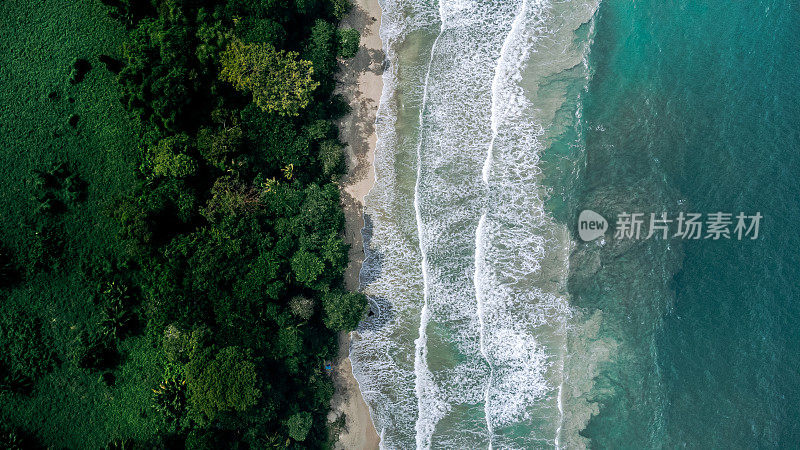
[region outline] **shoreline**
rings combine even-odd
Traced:
[[[349,246],[349,261],[345,273],[345,285],[349,291],[359,291],[359,273],[365,256],[361,232],[364,225],[363,209],[365,197],[373,186],[375,177],[373,164],[377,137],[375,129],[375,121],[383,87],[382,75],[384,58],[379,32],[381,16],[381,10],[377,0],[354,0],[352,9],[343,19],[340,26],[355,28],[361,35],[359,50],[353,58],[339,62],[336,93],[344,95],[352,111],[338,122],[341,140],[346,144],[345,153],[347,173],[340,182],[341,199],[345,215],[345,241]],[[333,375],[335,390],[328,419],[331,424],[344,417],[344,426],[340,429],[334,449],[378,449],[380,439],[353,373],[349,355],[350,333],[339,333],[339,352],[336,359]]]

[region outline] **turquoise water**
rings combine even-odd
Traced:
[[[377,125],[376,181],[365,205],[367,257],[360,278],[374,313],[361,325],[350,349],[355,373],[385,448],[702,448],[791,447],[800,442],[800,337],[798,296],[799,140],[800,16],[797,6],[778,2],[548,1],[383,0],[381,34],[388,61]],[[621,212],[762,213],[758,240],[615,240],[610,237],[586,243],[577,238],[577,215],[589,208],[612,220]]]
[[[752,241],[674,243],[670,250],[654,244],[637,246],[601,269],[603,294],[591,282],[575,283],[576,303],[594,308],[613,302],[628,303],[609,306],[608,335],[617,336],[628,348],[600,374],[595,390],[601,409],[582,433],[598,446],[615,447],[636,444],[712,448],[796,447],[800,441],[799,358],[800,353],[798,236],[800,216],[799,152],[800,16],[796,3],[768,1],[603,2],[596,17],[597,30],[590,56],[594,74],[585,105],[587,164],[583,180],[582,201],[590,203],[607,191],[610,210],[633,204],[643,210],[760,212],[765,216],[760,239]]]

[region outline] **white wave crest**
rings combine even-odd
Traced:
[[[383,448],[470,448],[489,447],[516,448],[558,444],[564,417],[561,395],[568,320],[572,315],[564,290],[570,234],[549,217],[543,205],[548,193],[541,183],[540,154],[562,130],[552,122],[557,110],[568,103],[564,86],[548,81],[585,61],[586,47],[575,39],[575,29],[590,19],[597,5],[590,1],[567,4],[532,0],[501,2],[450,0],[439,2],[384,0],[381,33],[388,61],[377,125],[376,182],[365,203],[368,224],[364,231],[367,255],[361,277],[375,314],[362,324],[350,350],[354,371],[382,438]],[[580,79],[585,70],[561,78]]]

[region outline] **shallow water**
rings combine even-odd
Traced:
[[[362,324],[351,351],[354,370],[386,448],[694,447],[787,446],[798,440],[798,330],[796,233],[798,181],[798,9],[779,2],[567,2],[521,0],[502,2],[389,0],[382,2],[381,34],[389,61],[379,113],[376,182],[365,204],[367,256],[361,276],[374,313]],[[576,217],[582,208],[599,212],[611,221],[621,212],[762,212],[761,238],[753,241],[605,240],[583,243],[577,238]]]

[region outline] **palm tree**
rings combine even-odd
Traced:
[[[157,388],[152,390],[154,394],[153,400],[155,404],[155,408],[163,414],[169,419],[176,420],[182,416],[186,405],[186,380],[171,377],[161,382]]]
[[[102,331],[103,334],[114,339],[119,339],[125,335],[131,322],[131,317],[120,301],[114,301],[103,309],[103,316],[98,325]]]

